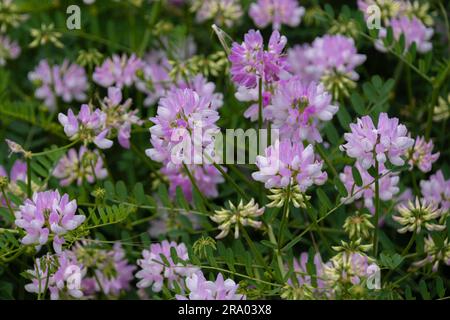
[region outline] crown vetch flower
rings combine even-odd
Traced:
[[[419,198],[416,198],[415,202],[409,201],[407,205],[401,204],[396,207],[400,215],[393,216],[393,220],[397,222],[402,225],[402,228],[398,229],[398,233],[415,232],[420,233],[423,226],[429,231],[440,231],[444,230],[447,226],[434,223],[433,221],[441,216],[442,212],[438,207],[436,203],[428,203],[425,199],[419,200]]]
[[[450,180],[445,180],[444,176],[441,169],[434,174],[430,176],[429,180],[420,181],[421,192],[423,197],[428,201],[437,204],[445,211],[450,209]]]
[[[51,235],[53,235],[53,247],[56,253],[60,253],[62,244],[65,242],[64,237],[66,233],[79,227],[84,221],[86,217],[83,215],[76,215],[77,205],[76,200],[69,201],[69,196],[65,193],[62,197],[57,190],[55,191],[36,192],[31,199],[25,200],[24,204],[20,206],[18,211],[15,212],[15,224],[20,228],[24,229],[26,234],[21,240],[24,245],[35,245],[38,251],[42,245],[47,243]]]
[[[400,124],[398,118],[389,118],[386,113],[380,113],[377,126],[376,128],[372,120],[368,115],[357,119],[357,123],[350,124],[351,133],[344,133],[344,139],[348,142],[339,148],[346,152],[348,156],[355,158],[362,168],[367,169],[375,165],[375,160],[384,164],[388,159],[393,165],[402,166],[405,162],[402,157],[406,154],[409,148],[414,144],[414,140],[407,136],[407,130],[405,126]]]
[[[189,291],[188,296],[176,295],[176,300],[244,300],[246,299],[245,295],[239,294],[237,292],[239,285],[235,283],[232,279],[228,279],[224,280],[223,276],[220,272],[217,276],[216,281],[207,281],[202,272],[199,271],[187,277],[185,281],[186,287]]]
[[[65,134],[72,140],[81,139],[85,145],[92,142],[101,149],[106,149],[111,147],[113,143],[111,140],[107,139],[107,135],[109,134],[109,130],[106,126],[107,115],[99,109],[92,111],[89,105],[83,104],[77,116],[73,113],[72,109],[69,109],[67,115],[59,112],[58,119],[62,126],[63,125]]]
[[[219,25],[226,25],[227,27],[231,27],[235,21],[239,19],[242,15],[242,8],[239,1],[235,0],[212,0],[208,1],[196,0],[191,10],[196,12],[196,21],[201,23],[207,20],[214,19],[214,22]]]
[[[79,299],[83,297],[83,293],[81,289],[81,281],[85,274],[85,270],[82,265],[78,262],[74,254],[69,251],[64,251],[59,254],[52,256],[48,255],[36,260],[35,263],[35,268],[32,270],[27,270],[27,272],[32,278],[32,282],[26,285],[25,286],[25,290],[31,293],[40,294],[44,293],[47,287],[50,293],[50,299],[53,300],[74,298]]]
[[[428,237],[424,239],[424,252],[426,253],[426,257],[422,260],[413,263],[413,266],[418,267],[422,267],[428,264],[432,264],[432,271],[437,273],[439,265],[441,262],[450,267],[450,243],[447,237],[442,243],[436,243],[433,238],[430,234]]]
[[[183,288],[184,286],[182,282],[183,278],[187,277],[196,272],[198,268],[188,265],[184,265],[180,262],[175,264],[172,258],[171,252],[171,248],[174,248],[180,260],[188,260],[189,258],[186,246],[183,243],[169,242],[165,239],[163,242],[155,244],[151,244],[149,250],[143,250],[142,253],[143,258],[138,260],[137,265],[142,269],[135,274],[139,281],[136,287],[141,288],[152,287],[153,292],[160,292],[166,279],[169,289],[174,289],[174,282],[178,283]],[[160,255],[164,255],[169,265],[167,265],[162,259]]]
[[[98,180],[103,179],[107,177],[107,171],[104,167],[103,159],[102,158],[97,150],[92,151],[87,149],[85,146],[81,146],[78,152],[75,148],[71,148],[58,162],[53,172],[53,175],[60,180],[60,186],[67,186],[75,182],[80,187],[84,180],[91,184]]]
[[[280,137],[304,140],[308,140],[308,142],[321,142],[322,138],[317,128],[318,121],[330,121],[335,113],[338,111],[338,106],[331,104],[332,97],[324,89],[323,85],[312,82],[307,85],[297,77],[292,77],[287,80],[281,80],[275,93],[272,98],[271,104],[268,108],[272,114],[273,122],[273,128],[280,128]]]
[[[424,137],[417,137],[414,144],[414,147],[409,150],[410,158],[409,163],[411,167],[415,165],[423,172],[429,172],[432,168],[432,164],[439,158],[440,152],[432,153],[434,145],[431,140],[427,142]]]
[[[46,106],[51,110],[55,110],[57,105],[57,98],[59,97],[65,102],[79,101],[80,102],[86,100],[86,92],[88,88],[88,80],[84,68],[74,63],[70,63],[67,59],[60,65],[50,65],[47,60],[41,60],[38,66],[33,71],[28,74],[28,79],[37,85],[37,88],[35,92],[35,97],[39,99],[43,99]]]
[[[259,171],[252,174],[253,178],[258,181],[264,182],[266,188],[270,189],[275,187],[279,188],[283,188],[291,185],[298,184],[301,192],[305,192],[312,184],[320,185],[324,184],[327,179],[327,173],[322,171],[323,161],[318,161],[315,156],[313,146],[309,145],[305,148],[302,143],[296,143],[286,139],[281,141],[277,140],[274,145],[268,147],[265,151],[265,156],[257,156],[256,161]]]
[[[4,35],[0,35],[0,66],[4,66],[5,65],[7,60],[12,60],[17,59],[21,52],[21,48],[20,47],[16,41],[12,41],[8,36]]]
[[[249,15],[253,20],[256,25],[260,28],[264,28],[271,23],[273,28],[279,30],[283,24],[287,25],[291,27],[295,27],[299,25],[302,17],[305,13],[305,9],[299,5],[297,0],[258,0],[257,2],[250,4]]]
[[[128,87],[134,84],[137,80],[137,71],[142,69],[144,67],[144,63],[133,53],[129,58],[125,53],[121,56],[115,54],[110,58],[106,59],[101,66],[97,66],[93,74],[93,81],[104,87],[109,87],[114,86],[121,88],[125,86]]]

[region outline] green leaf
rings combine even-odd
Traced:
[[[362,187],[363,183],[363,181],[361,175],[359,171],[356,167],[357,166],[352,166],[352,175],[355,182],[357,186]]]
[[[365,115],[366,111],[365,112],[364,101],[363,99],[357,92],[353,92],[350,98],[353,108],[357,114],[361,115]]]
[[[431,300],[431,298],[430,294],[428,290],[428,288],[425,281],[423,280],[422,279],[419,283],[419,291],[421,295],[424,300]]]

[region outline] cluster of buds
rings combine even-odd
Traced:
[[[415,232],[419,233],[423,227],[429,231],[441,231],[446,228],[445,224],[438,224],[434,223],[434,220],[442,216],[442,212],[435,203],[426,201],[425,199],[416,198],[415,202],[410,201],[406,204],[400,204],[397,208],[399,215],[397,216],[393,216],[393,220],[401,224],[402,228],[398,229],[398,233]]]
[[[366,239],[370,237],[370,229],[373,229],[374,227],[370,220],[373,218],[370,214],[365,214],[357,211],[354,215],[347,217],[343,226],[344,231],[347,233],[350,239]]]
[[[216,241],[212,238],[208,236],[209,237],[203,237],[203,236],[197,240],[193,245],[193,251],[198,257],[202,258],[207,256],[207,248],[209,247],[214,250],[216,250]]]
[[[289,190],[285,188],[276,188],[270,189],[271,194],[266,197],[272,201],[266,207],[282,207],[287,201],[291,202],[297,208],[307,208],[307,202],[312,198],[301,191],[298,185],[293,185],[295,186],[291,186]]]
[[[339,72],[326,72],[321,78],[321,82],[324,86],[326,90],[331,93],[334,101],[338,101],[342,97],[349,97],[351,90],[356,89],[356,82],[352,79],[350,74]]]
[[[442,262],[448,266],[450,266],[450,244],[448,238],[447,238],[440,243],[435,242],[435,241],[430,235],[427,239],[425,237],[424,250],[427,256],[424,259],[414,263],[413,266],[416,267],[422,267],[428,264],[432,264],[432,271],[437,272],[440,262]]]
[[[373,245],[371,244],[361,244],[362,240],[361,238],[356,240],[351,240],[350,242],[346,242],[342,240],[341,241],[341,245],[339,246],[332,246],[332,249],[338,252],[332,259],[334,261],[342,262],[345,258],[353,254],[357,254],[366,257],[366,252],[367,252],[372,249]],[[373,260],[370,257],[369,260]]]
[[[250,226],[257,229],[261,228],[262,222],[260,221],[256,221],[256,218],[261,216],[264,212],[265,208],[264,207],[260,208],[256,202],[252,199],[244,206],[242,199],[236,207],[230,200],[229,203],[229,209],[222,208],[221,210],[216,210],[214,215],[210,219],[219,224],[219,228],[221,231],[216,237],[216,239],[220,239],[226,237],[230,231],[230,229],[234,226],[235,230],[234,235],[236,239],[239,237],[239,230],[240,226]]]
[[[47,24],[42,24],[40,29],[33,28],[30,32],[33,39],[29,46],[32,48],[45,45],[45,44],[50,43],[54,44],[58,48],[63,48],[64,46],[60,39],[63,35],[61,33],[54,30],[55,28],[54,24],[45,25]]]

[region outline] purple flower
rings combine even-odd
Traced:
[[[57,97],[61,98],[64,102],[83,101],[86,99],[86,92],[88,88],[88,80],[84,68],[68,61],[65,59],[62,65],[58,65],[50,66],[47,60],[41,60],[36,69],[28,74],[28,79],[36,84],[38,87],[35,93],[35,97],[39,99],[43,99],[46,106],[51,110],[55,110],[57,106]]]
[[[53,247],[56,253],[61,253],[61,245],[65,242],[64,238],[64,234],[77,228],[83,223],[86,217],[83,215],[76,215],[77,205],[76,200],[69,201],[69,197],[66,193],[61,197],[58,191],[52,191],[38,192],[34,194],[32,199],[27,199],[19,208],[15,213],[16,218],[15,223],[18,227],[23,229],[27,233],[22,239],[22,243],[26,245],[36,245],[36,249],[39,250],[41,246],[47,243],[51,235],[53,235]]]
[[[27,270],[28,275],[32,277],[32,282],[26,285],[25,286],[25,290],[31,293],[40,294],[44,293],[47,285],[51,300],[66,299],[72,298],[79,299],[83,297],[83,293],[81,290],[81,282],[85,272],[82,265],[77,260],[73,253],[69,251],[65,251],[53,256],[48,255],[36,260],[35,263],[35,268],[32,270]]]
[[[439,205],[444,211],[450,209],[450,180],[445,180],[444,176],[441,169],[434,174],[430,176],[429,180],[424,180],[420,182],[421,191],[423,198],[429,202]]]
[[[335,113],[338,111],[338,106],[332,104],[332,98],[330,94],[324,90],[323,85],[312,82],[307,85],[301,81],[298,77],[292,77],[287,80],[281,80],[278,86],[278,89],[273,96],[271,105],[268,108],[273,116],[273,128],[280,129],[280,134],[281,138],[290,138],[303,140],[307,140],[312,143],[316,141],[321,143],[322,139],[317,127],[319,121],[330,121]]]
[[[257,2],[250,5],[249,14],[258,28],[264,28],[271,23],[273,28],[279,30],[282,24],[292,27],[296,27],[301,23],[301,19],[305,12],[305,9],[299,5],[297,0],[258,0]]]
[[[146,150],[146,154],[155,161],[177,165],[183,162],[190,164],[203,162],[204,152],[211,153],[214,146],[214,134],[218,132],[218,128],[216,122],[219,118],[218,112],[212,109],[210,97],[199,96],[199,94],[191,89],[173,89],[165,97],[160,100],[156,117],[150,119],[155,125],[150,128],[152,148]]]
[[[176,264],[173,262],[171,254],[171,248],[174,248],[180,260],[188,260],[189,258],[186,246],[183,243],[169,242],[165,240],[161,243],[151,244],[149,250],[143,250],[142,254],[143,258],[138,260],[137,265],[142,269],[136,273],[136,278],[140,279],[137,285],[138,288],[146,288],[151,286],[154,292],[160,292],[166,280],[167,282],[169,290],[174,288],[174,282],[178,283],[183,288],[184,286],[182,282],[183,278],[187,277],[196,272],[198,268],[188,265],[183,265],[180,261]],[[165,264],[160,255],[164,255],[169,265]]]
[[[203,97],[210,102],[210,107],[214,110],[218,110],[223,104],[223,93],[215,93],[216,86],[213,82],[209,82],[203,75],[199,74],[189,79],[187,83],[183,80],[178,83],[177,87],[181,89],[191,89],[198,93],[199,96]]]
[[[113,143],[111,140],[107,139],[107,135],[109,134],[109,130],[106,126],[107,115],[99,109],[92,111],[89,105],[83,104],[77,117],[70,108],[67,115],[59,112],[58,119],[62,126],[63,125],[65,134],[72,140],[81,139],[85,145],[92,142],[101,149],[106,149],[111,147]]]
[[[305,284],[312,285],[311,279],[311,275],[309,275],[307,268],[307,264],[309,259],[309,255],[307,252],[303,252],[298,260],[294,258],[293,264],[295,272],[297,273],[297,280],[299,285],[301,286]],[[321,257],[320,253],[316,253],[314,256],[314,263],[316,271],[317,287],[319,289],[324,289],[325,285],[323,278],[323,272],[324,264]],[[290,279],[288,283],[293,283]]]
[[[224,280],[223,276],[220,272],[215,281],[207,281],[202,272],[199,271],[187,277],[185,281],[186,287],[189,291],[188,296],[176,295],[176,300],[244,300],[246,299],[245,295],[239,294],[236,293],[239,286],[231,279]]]
[[[417,137],[414,144],[414,147],[409,151],[411,159],[409,161],[410,166],[416,166],[423,172],[428,172],[432,170],[432,165],[439,157],[440,153],[438,152],[433,154],[432,152],[434,146],[432,141],[426,142],[425,137]]]
[[[4,35],[0,35],[0,66],[4,66],[5,65],[7,60],[12,60],[17,59],[21,52],[21,48],[20,47],[16,41],[12,41],[8,36]]]
[[[350,79],[355,81],[359,79],[359,74],[354,70],[366,60],[366,56],[358,53],[353,39],[342,35],[327,35],[315,39],[311,45],[298,45],[288,51],[288,61],[292,72],[300,77],[304,81],[308,82],[313,81],[320,81],[324,75],[337,73],[347,75]]]
[[[259,78],[263,78],[263,82],[269,83],[274,81],[278,81],[282,72],[287,69],[286,60],[283,51],[287,41],[286,37],[280,35],[278,31],[273,32],[269,41],[268,49],[264,51],[263,39],[259,31],[250,30],[244,37],[243,44],[233,43],[229,59],[231,63],[231,71],[232,80],[238,85],[249,88],[253,88],[257,86]]]
[[[268,147],[265,151],[265,156],[257,156],[256,161],[259,171],[252,174],[253,178],[258,181],[264,182],[266,188],[284,188],[291,184],[298,184],[301,192],[305,192],[310,187],[314,184],[319,185],[324,184],[327,179],[327,173],[321,171],[323,162],[315,159],[313,145],[308,145],[305,149],[302,143],[292,142],[286,139],[281,141],[277,140],[274,145]]]
[[[432,49],[431,37],[432,38],[434,32],[432,28],[427,28],[418,18],[414,17],[410,18],[406,16],[402,16],[398,18],[394,18],[390,20],[390,26],[392,27],[394,39],[398,41],[403,33],[405,40],[405,53],[411,47],[412,43],[416,43],[417,52],[422,53],[426,53]],[[387,30],[383,28],[379,33],[379,37],[380,39],[375,42],[375,47],[382,52],[386,52],[387,50],[383,42],[383,38],[387,37]]]
[[[53,175],[60,180],[60,186],[68,186],[75,182],[79,186],[83,185],[82,184],[84,180],[91,184],[107,177],[107,171],[104,167],[103,160],[97,150],[92,151],[88,150],[85,146],[81,146],[78,152],[74,147],[68,151],[59,161],[54,170]]]
[[[340,179],[346,188],[348,195],[341,200],[349,203],[362,198],[364,201],[364,206],[374,213],[374,206],[375,188],[374,179],[366,169],[362,168],[360,164],[356,161],[355,166],[359,172],[362,179],[362,186],[357,186],[354,180],[351,166],[345,166],[343,173],[338,174]],[[388,171],[383,164],[379,164],[379,174],[381,177],[379,181],[380,189],[380,199],[384,201],[391,200],[399,191],[398,185],[399,179],[398,175],[394,173],[387,173]],[[358,192],[361,188],[363,190]]]
[[[362,168],[367,169],[375,165],[375,159],[380,163],[384,164],[388,159],[393,165],[402,166],[405,162],[402,156],[406,155],[407,151],[414,144],[414,140],[407,136],[407,130],[405,126],[400,124],[398,118],[389,118],[386,113],[381,113],[379,117],[377,127],[375,127],[370,117],[366,116],[357,119],[357,123],[350,124],[351,133],[344,133],[344,139],[348,142],[341,146],[341,150],[346,152],[349,157],[355,158]]]
[[[122,56],[114,55],[110,58],[106,59],[100,67],[96,67],[93,77],[94,82],[104,87],[108,87],[115,86],[119,88],[126,86],[128,87],[134,84],[137,80],[137,71],[142,69],[144,67],[144,63],[133,53],[129,58],[125,53]]]
[[[101,105],[101,109],[106,115],[106,121],[109,132],[115,132],[117,135],[119,143],[123,148],[129,149],[130,145],[131,129],[132,125],[136,125],[140,126],[143,122],[137,115],[138,110],[129,110],[133,101],[129,99],[122,103],[122,93],[120,88],[114,87],[110,87],[108,90],[108,96],[105,97]]]

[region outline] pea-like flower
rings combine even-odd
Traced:
[[[430,176],[429,180],[424,180],[420,181],[421,192],[423,197],[428,201],[436,204],[441,207],[441,209],[445,211],[450,209],[450,180],[446,180],[441,169],[434,174]]]
[[[393,216],[393,220],[402,225],[402,228],[398,229],[398,233],[415,232],[419,233],[423,227],[429,231],[441,231],[445,229],[446,225],[436,224],[434,220],[441,217],[442,211],[438,207],[436,203],[429,203],[424,199],[415,198],[415,202],[409,201],[407,205],[403,204],[398,205],[397,208],[399,215]]]
[[[0,66],[4,66],[6,64],[7,60],[12,60],[17,59],[21,52],[21,48],[20,47],[16,41],[12,41],[8,36],[4,35],[0,35]]]
[[[125,53],[122,56],[116,55],[106,59],[101,66],[96,67],[92,77],[95,83],[107,88],[113,86],[120,88],[125,86],[128,87],[134,84],[138,79],[137,72],[143,68],[143,62],[133,53],[129,58]]]
[[[302,16],[304,15],[306,9],[298,5],[298,0],[259,0],[250,5],[249,14],[258,28],[264,28],[272,22],[273,29],[279,30],[283,24],[292,27],[296,27],[300,24]]]
[[[288,201],[292,203],[296,208],[307,208],[307,203],[311,198],[311,197],[303,193],[300,189],[298,185],[291,186],[289,190],[285,188],[275,188],[268,190],[272,193],[266,197],[273,202],[267,203],[267,207],[281,207]]]
[[[53,235],[53,247],[55,252],[60,253],[62,245],[65,241],[64,236],[67,232],[78,228],[85,220],[85,216],[76,214],[77,208],[77,204],[76,200],[69,201],[69,196],[65,193],[62,197],[57,190],[55,191],[36,192],[31,199],[25,200],[24,204],[20,206],[18,211],[15,212],[15,224],[20,228],[24,229],[26,234],[21,240],[24,245],[35,245],[38,251],[41,246],[46,244]]]
[[[405,156],[409,148],[413,146],[414,140],[407,136],[407,128],[403,125],[399,124],[398,118],[389,118],[385,112],[379,115],[378,123],[376,127],[369,116],[358,118],[356,123],[350,124],[351,133],[344,133],[344,139],[348,142],[340,146],[341,150],[346,152],[349,157],[355,158],[362,168],[367,169],[375,165],[375,161],[384,164],[388,159],[393,165],[402,166],[406,161],[401,157]]]
[[[350,239],[357,239],[361,238],[368,239],[370,236],[370,230],[375,228],[371,222],[372,216],[369,214],[365,214],[357,211],[354,215],[347,217],[344,223],[343,227],[344,231],[348,234]]]
[[[429,236],[424,239],[424,252],[426,253],[426,257],[422,260],[418,261],[413,264],[414,267],[422,267],[431,263],[433,272],[437,272],[440,263],[444,263],[445,265],[450,266],[450,244],[448,238],[440,243],[436,243],[433,238],[433,237]]]
[[[244,205],[242,199],[236,207],[230,200],[229,203],[229,209],[223,208],[219,210],[216,210],[214,215],[210,217],[213,221],[219,224],[219,228],[221,231],[216,237],[216,239],[220,239],[226,237],[230,231],[230,229],[234,227],[234,237],[237,239],[239,236],[239,227],[250,226],[257,229],[261,227],[262,223],[261,221],[257,221],[256,218],[260,217],[264,212],[264,207],[260,208],[256,202],[252,198],[248,203]]]
[[[414,147],[409,150],[410,158],[409,163],[411,167],[416,166],[423,172],[429,172],[432,168],[432,164],[439,158],[440,152],[432,153],[434,145],[431,140],[427,142],[424,137],[417,137],[414,144]]]
[[[242,15],[242,8],[239,1],[235,0],[211,0],[207,1],[199,0],[194,0],[190,11],[196,12],[196,21],[200,23],[209,20],[213,20],[218,25],[225,25],[230,28]]]

